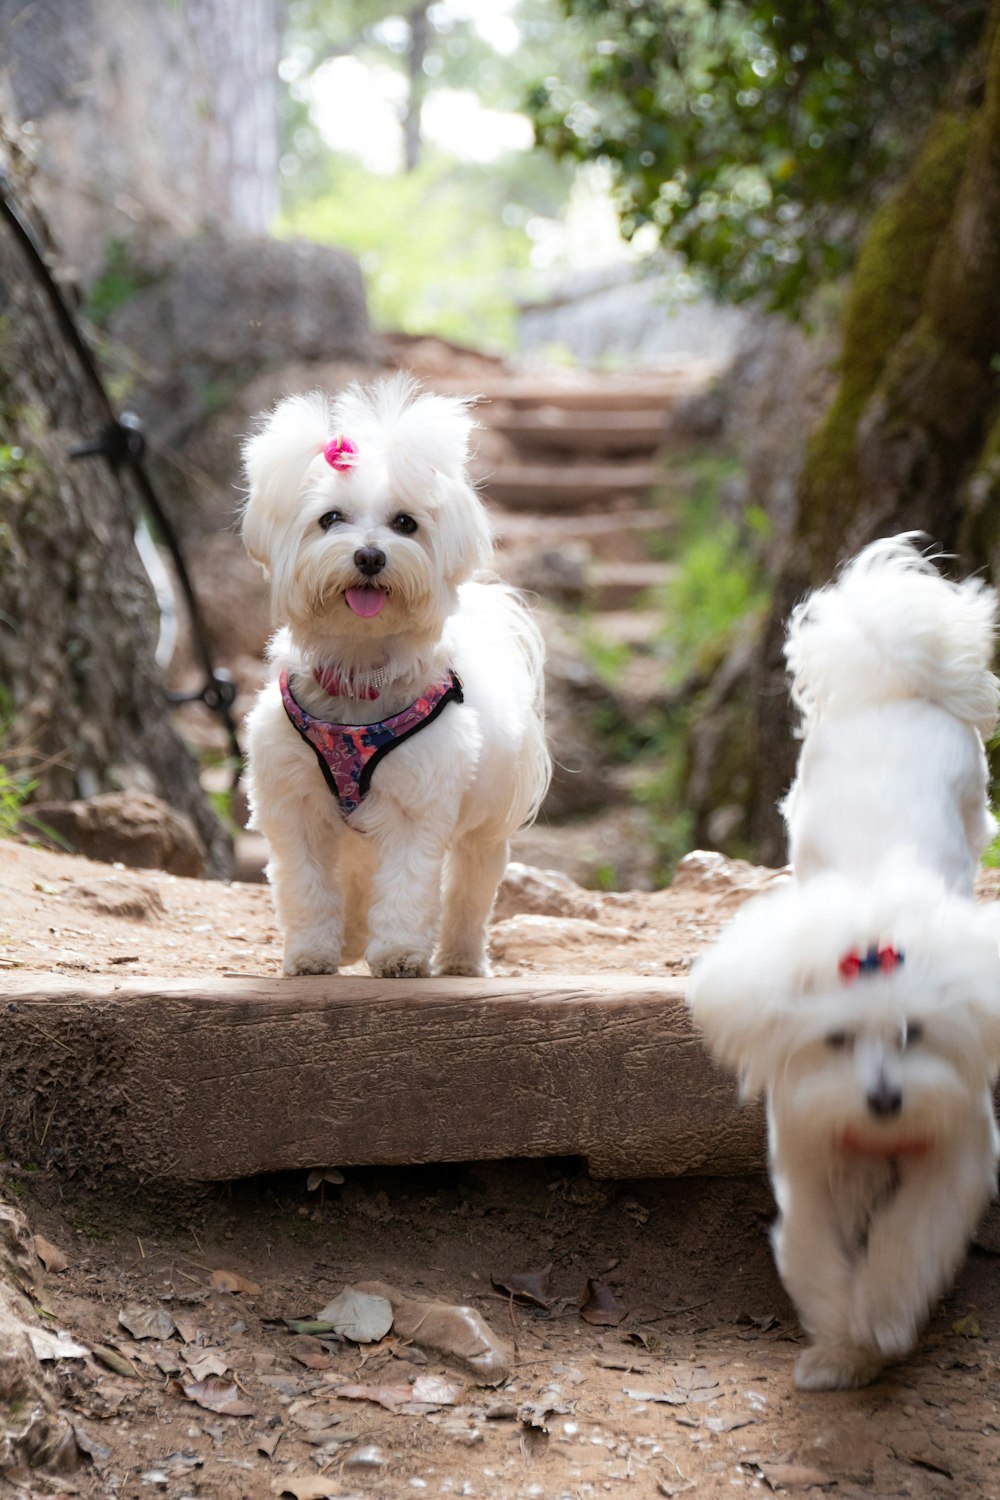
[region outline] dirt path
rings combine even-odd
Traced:
[[[647,1496],[787,1492],[1000,1500],[1000,1263],[976,1249],[914,1357],[866,1392],[802,1397],[790,1385],[801,1334],[773,1269],[766,1235],[773,1204],[763,1180],[592,1182],[572,1160],[394,1170],[354,1170],[311,1190],[305,1172],[170,1198],[116,1201],[12,1162],[0,1163],[0,1198],[14,1199],[69,1263],[63,1271],[41,1271],[37,1303],[47,1327],[63,1329],[92,1353],[57,1362],[63,1400],[94,1456],[73,1475],[27,1494],[263,1500],[272,1495],[589,1497],[618,1492]],[[265,889],[214,885],[119,869],[0,844],[3,968],[103,973],[278,972],[277,939]],[[679,973],[732,909],[771,875],[711,859],[692,860],[671,892],[600,897],[521,874],[506,890],[493,941],[500,972],[624,970]],[[511,1380],[495,1390],[477,1386],[457,1367],[392,1337],[365,1347],[327,1336],[302,1344],[284,1320],[314,1317],[346,1284],[383,1279],[413,1295],[472,1305],[517,1349]],[[430,1375],[446,1381],[402,1411],[336,1394],[345,1384],[402,1388]],[[212,1367],[247,1414],[224,1415],[198,1406],[182,1389]],[[492,1282],[552,1266],[535,1307],[518,1305]],[[584,1320],[579,1305],[588,1280],[602,1283],[615,1302],[603,1327]],[[136,1338],[118,1320],[128,1306],[168,1315],[152,1337]],[[212,1287],[216,1272],[235,1272],[255,1289],[233,1293]]]

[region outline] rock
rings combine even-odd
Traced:
[[[151,794],[132,791],[101,794],[89,800],[29,804],[30,822],[22,830],[36,841],[50,843],[39,830],[50,829],[76,853],[106,863],[118,862],[132,867],[162,869],[181,876],[204,877],[206,866],[206,849],[191,820]]]
[[[159,445],[177,445],[211,410],[217,410],[263,369],[295,361],[368,360],[373,350],[359,263],[343,250],[305,241],[207,233],[191,239],[159,241],[135,268],[137,279],[148,281],[117,310],[109,326],[112,340],[130,351],[130,368],[143,372],[135,396]]]
[[[553,949],[577,949],[585,947],[629,944],[635,941],[635,935],[627,928],[582,918],[549,916],[526,912],[493,925],[490,934],[490,950],[494,957],[508,964],[526,963],[550,959]]]
[[[159,892],[153,887],[123,876],[111,876],[92,882],[70,884],[61,891],[62,899],[104,915],[139,920],[157,919],[165,914],[166,908]]]
[[[601,914],[600,900],[560,871],[541,869],[514,861],[508,865],[497,895],[493,913],[494,922],[523,913],[597,920]]]
[[[694,850],[682,858],[677,864],[671,889],[695,891],[708,895],[723,895],[735,891],[753,893],[785,877],[786,871],[756,866],[744,860],[729,858],[715,850]]]

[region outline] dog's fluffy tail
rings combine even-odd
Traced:
[[[784,651],[792,678],[792,696],[807,731],[824,713],[873,703],[915,698],[935,703],[988,738],[997,724],[1000,685],[990,668],[997,623],[997,598],[994,590],[977,578],[954,583],[944,578],[915,542],[920,533],[907,533],[871,544],[847,565],[834,583],[811,594],[792,614]]]

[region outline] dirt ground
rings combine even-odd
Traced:
[[[772,1266],[766,1231],[774,1209],[764,1179],[598,1182],[563,1160],[349,1171],[316,1187],[304,1173],[123,1202],[2,1160],[0,1195],[25,1211],[52,1268],[51,1245],[68,1261],[64,1270],[39,1268],[37,1303],[44,1327],[66,1330],[84,1352],[50,1363],[88,1456],[71,1476],[27,1489],[26,1494],[260,1500],[264,1497],[445,1495],[552,1500],[609,1494],[720,1496],[744,1492],[1000,1499],[1000,1260],[976,1248],[913,1357],[865,1392],[801,1396],[790,1381],[802,1334]],[[267,891],[114,868],[7,843],[0,845],[0,969],[94,974],[279,973],[279,949]],[[502,895],[492,946],[498,973],[623,971],[678,974],[746,895],[775,876],[706,856],[690,858],[671,891],[601,896],[516,870]],[[313,1319],[344,1286],[378,1278],[412,1295],[473,1306],[516,1352],[510,1379],[495,1388],[393,1334],[371,1345],[292,1331],[285,1320]],[[190,1393],[212,1371],[240,1416],[202,1407]],[[537,1271],[534,1306],[511,1299],[511,1276]],[[580,1307],[588,1282],[601,1284],[599,1324],[586,1320]],[[391,1407],[337,1393],[349,1385],[378,1386]],[[214,1272],[234,1272],[249,1289],[227,1292],[212,1285]]]

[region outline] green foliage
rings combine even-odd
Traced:
[[[674,563],[673,578],[653,596],[663,619],[658,654],[663,658],[666,693],[627,724],[608,725],[607,740],[623,762],[631,762],[638,772],[632,796],[644,812],[658,852],[657,879],[668,883],[674,863],[690,846],[692,819],[684,796],[689,773],[690,728],[704,710],[706,690],[714,668],[724,659],[738,638],[769,605],[769,590],[762,559],[769,524],[762,512],[750,506],[737,520],[726,515],[725,494],[740,465],[730,457],[707,453],[692,455],[684,469],[685,498],[680,510],[675,492],[667,501],[676,518],[656,550],[661,559]]]
[[[24,805],[37,785],[36,780],[24,773],[11,772],[5,765],[0,764],[0,838],[9,838],[19,834]]]
[[[342,246],[358,255],[365,275],[373,320],[379,325],[438,334],[482,346],[511,347],[515,324],[514,277],[528,265],[529,241],[509,213],[506,218],[497,203],[498,181],[496,174],[481,168],[456,166],[437,157],[407,175],[388,177],[368,172],[357,163],[339,156],[330,163],[328,191],[313,200],[299,199],[285,211],[278,232]]]
[[[98,330],[106,331],[116,311],[153,280],[152,275],[134,265],[127,242],[115,237],[106,245],[104,269],[90,287],[85,302],[85,314]]]
[[[947,81],[979,41],[987,0],[897,0],[800,0],[779,9],[769,0],[559,0],[565,15],[583,26],[576,69],[539,80],[528,96],[539,142],[561,158],[609,161],[613,167],[623,230],[628,238],[641,230],[705,268],[715,287],[736,299],[765,292],[774,308],[797,309],[810,289],[850,265],[867,216],[884,185],[904,169]]]

